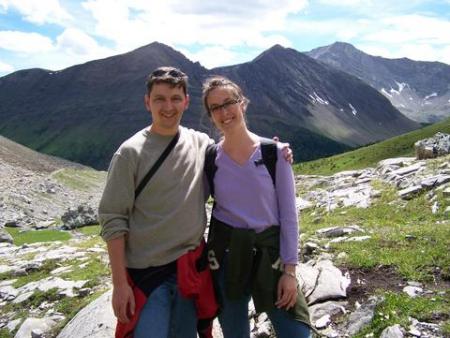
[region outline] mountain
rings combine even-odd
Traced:
[[[283,131],[282,135],[301,138],[306,129],[352,146],[356,146],[374,142],[415,129],[418,125],[406,118],[393,107],[390,102],[369,86],[356,78],[317,61],[294,50],[276,45],[250,62],[239,65],[213,69],[212,72],[224,75],[240,83],[251,102],[247,113],[250,124],[257,123],[259,128],[267,130],[276,126]]]
[[[406,58],[396,59],[390,59],[369,55],[357,49],[352,44],[337,42],[331,45],[314,49],[305,54],[359,78],[379,91],[389,99],[394,106],[411,119],[421,122],[433,123],[444,119],[450,116],[450,65],[438,62],[432,62],[414,61]]]
[[[144,106],[145,80],[150,71],[159,66],[168,64],[177,66],[189,73],[193,91],[192,107],[197,114],[186,113],[184,122],[188,125],[194,126],[200,118],[200,86],[202,75],[207,72],[200,64],[191,62],[180,53],[160,43],[154,43],[128,53],[71,67],[57,72],[40,69],[22,70],[0,78],[0,134],[42,152],[62,157],[98,168],[106,168],[113,153],[120,143],[137,131],[150,124],[150,117]]]
[[[208,76],[214,74],[224,74],[240,83],[252,102],[249,107],[248,115],[252,130],[266,136],[279,135],[283,141],[290,141],[297,161],[309,160],[341,152],[352,147],[374,142],[417,128],[418,124],[404,117],[379,93],[361,81],[343,72],[336,70],[292,49],[274,46],[250,62],[240,65],[209,70],[189,60],[180,53],[163,44],[155,42],[128,53],[86,63],[55,72],[41,69],[22,70],[0,78],[0,134],[42,152],[62,157],[105,170],[115,149],[128,137],[150,123],[150,117],[143,104],[146,75],[157,66],[170,65],[180,68],[189,75],[191,103],[183,118],[183,125],[212,133],[211,125],[205,116],[201,104],[201,82]]]
[[[332,156],[298,164],[293,166],[295,173],[323,175],[331,175],[341,171],[348,171],[370,167],[375,168],[378,162],[388,158],[415,157],[416,155],[414,144],[418,141],[433,138],[438,133],[450,134],[450,118],[425,127],[373,144],[350,151]]]
[[[19,168],[20,168],[32,171],[38,173],[44,173],[48,174],[57,170],[70,168],[75,169],[89,169],[89,168],[77,163],[71,162],[64,159],[39,153],[33,150],[6,138],[0,135],[0,157],[1,167],[3,168],[7,166],[14,169],[15,172]]]

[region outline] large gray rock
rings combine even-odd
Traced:
[[[380,336],[380,338],[403,338],[404,336],[403,330],[401,326],[398,324],[391,326],[383,330]]]
[[[56,322],[49,318],[27,318],[22,324],[14,337],[15,338],[32,338],[32,331],[40,331],[44,333],[50,331]]]
[[[63,222],[63,229],[73,229],[84,226],[98,224],[97,213],[92,206],[86,204],[82,204],[75,208],[70,208],[60,217]]]
[[[13,239],[11,235],[2,228],[0,228],[0,242],[4,242],[12,244],[13,243]]]
[[[352,336],[356,334],[360,331],[365,327],[370,324],[374,317],[375,308],[379,300],[373,297],[368,302],[364,304],[358,309],[354,312],[350,314],[347,325],[346,329],[346,333],[350,336]]]
[[[417,141],[414,145],[417,159],[422,159],[433,158],[446,155],[450,153],[450,134],[447,134],[439,132],[434,135],[434,136],[430,138]]]
[[[110,338],[114,336],[116,321],[111,305],[111,301],[112,291],[108,291],[79,312],[66,326],[56,338]]]
[[[351,281],[349,276],[345,276],[338,268],[334,266],[332,261],[328,260],[319,260],[314,266],[319,272],[312,291],[307,297],[307,304],[313,304],[320,301],[324,301],[333,299],[344,298],[346,297],[346,290]]]

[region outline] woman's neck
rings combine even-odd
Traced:
[[[253,134],[246,128],[240,128],[224,133],[223,146],[226,149],[247,148],[245,147],[253,146],[259,142],[257,135]]]

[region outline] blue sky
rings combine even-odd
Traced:
[[[126,52],[155,41],[162,42],[175,48],[194,61],[198,61],[207,68],[240,63],[249,61],[266,49],[277,43],[301,51],[306,51],[338,41],[348,42],[367,53],[390,58],[407,57],[415,60],[438,61],[450,64],[450,0],[435,1],[417,0],[402,1],[370,0],[319,0],[315,1],[299,0],[231,0],[222,2],[195,0],[94,0],[77,1],[71,0],[0,0],[0,76],[22,69],[38,67],[53,70],[57,70],[88,61]]]

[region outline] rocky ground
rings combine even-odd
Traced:
[[[441,298],[450,292],[450,280],[436,272],[434,282],[425,283],[403,278],[393,267],[385,265],[370,269],[356,268],[341,263],[346,261],[345,252],[333,249],[336,243],[364,243],[376,235],[373,230],[358,224],[322,226],[327,214],[338,211],[345,213],[352,208],[368,210],[381,197],[380,182],[394,186],[397,196],[396,204],[404,205],[425,194],[431,213],[444,215],[436,226],[450,227],[450,155],[444,155],[435,160],[418,160],[414,158],[398,158],[381,161],[376,168],[344,172],[329,176],[296,176],[298,194],[297,205],[301,213],[312,219],[312,223],[318,225],[316,230],[303,233],[301,237],[301,263],[298,270],[298,279],[310,307],[312,323],[321,335],[328,337],[351,337],[357,335],[381,315],[375,309],[384,300],[377,290],[381,289],[404,294],[411,298],[424,296]],[[113,337],[115,321],[110,306],[110,283],[105,247],[97,235],[70,230],[71,240],[57,242],[14,245],[4,230],[0,229],[3,233],[0,245],[0,337],[60,337]],[[82,174],[74,180],[71,175],[85,169],[66,164],[41,165],[39,170],[32,166],[39,161],[34,160],[27,166],[14,165],[11,161],[0,161],[1,188],[0,223],[7,226],[17,226],[25,229],[38,228],[41,222],[51,223],[50,227],[60,229],[64,223],[60,218],[65,218],[70,229],[84,222],[91,223],[89,207],[97,202],[105,174]],[[437,313],[426,322],[410,316],[408,324],[393,323],[383,330],[381,337],[444,337],[443,324],[450,319],[448,313]],[[256,313],[251,305],[249,315],[253,337],[273,337],[273,331],[266,315]],[[220,327],[216,323],[214,337],[221,337]],[[83,308],[70,322],[66,324],[79,308]],[[92,185],[82,185],[88,176]],[[366,337],[376,336],[369,332]]]
[[[95,221],[95,215],[103,184],[106,173],[96,171],[84,166],[68,161],[38,153],[0,136],[0,226],[27,228],[45,228],[63,225],[62,216],[66,214],[66,227],[74,227],[75,218],[94,218],[91,223]]]

